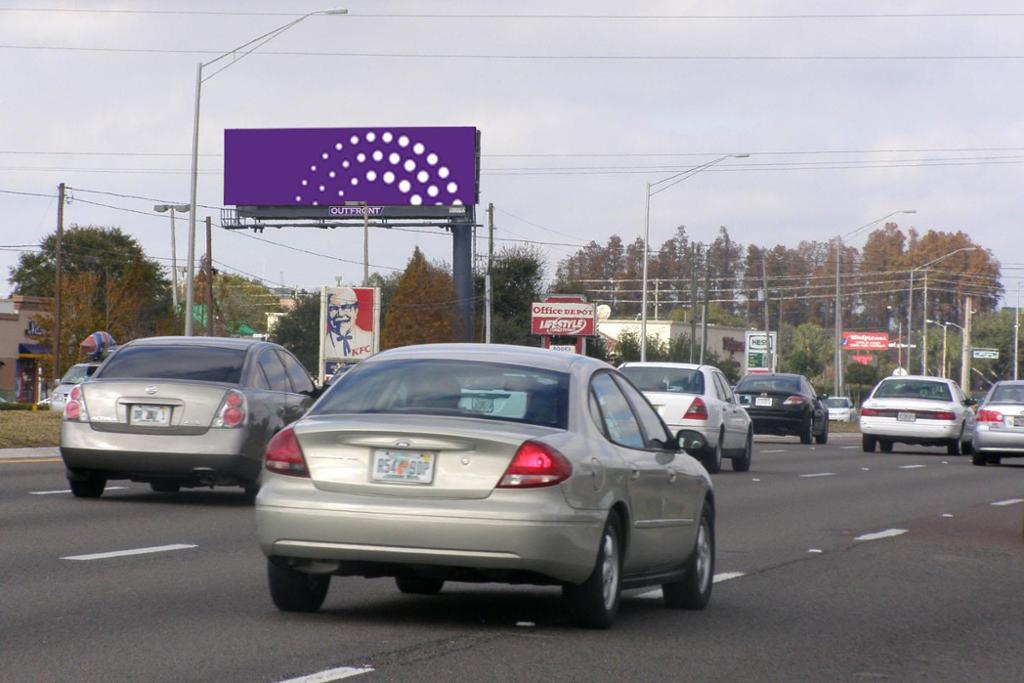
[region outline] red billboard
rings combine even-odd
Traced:
[[[842,348],[845,350],[857,350],[884,351],[888,350],[889,342],[889,336],[887,332],[842,332]]]
[[[531,333],[536,335],[559,336],[596,336],[596,307],[594,303],[549,301],[547,302],[534,302],[531,307]]]

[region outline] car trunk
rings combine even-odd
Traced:
[[[655,392],[647,391],[643,393],[667,424],[677,424],[681,422],[684,416],[697,396],[693,394],[684,394],[672,392]]]
[[[738,394],[741,405],[748,408],[759,409],[776,409],[789,408],[792,406],[784,406],[784,402],[790,397],[796,395],[795,393],[790,391],[780,392],[758,392],[742,392]],[[792,405],[794,409],[798,405]]]
[[[230,386],[206,382],[188,382],[162,379],[158,380],[94,380],[81,385],[86,409],[92,429],[133,433],[150,433],[157,430],[161,433],[201,433],[209,429]]]
[[[487,497],[499,482],[519,447],[524,441],[557,432],[549,428],[498,421],[454,417],[407,415],[360,414],[355,415],[307,417],[295,429],[314,485],[321,490],[366,495],[436,498],[477,499]]]

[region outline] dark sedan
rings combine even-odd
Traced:
[[[741,404],[751,417],[755,434],[798,435],[802,444],[810,444],[813,440],[821,445],[828,442],[828,410],[823,401],[827,396],[817,394],[806,377],[796,374],[773,373],[747,375],[738,384],[735,391]]]

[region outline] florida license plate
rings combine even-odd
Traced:
[[[156,426],[165,426],[169,424],[170,412],[170,406],[161,406],[136,404],[131,406],[130,419],[130,423],[135,425]]]
[[[755,406],[765,406],[769,407],[772,406],[772,397],[755,397]]]
[[[436,455],[431,452],[376,450],[373,459],[372,480],[379,481],[418,484],[432,484]]]
[[[901,422],[912,422],[916,421],[916,414],[913,412],[897,412],[897,420]]]

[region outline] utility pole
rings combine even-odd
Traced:
[[[928,297],[928,269],[924,269],[924,276],[923,299],[922,324],[922,342],[921,365],[921,375],[928,376],[927,365],[928,352],[927,341]]]
[[[207,336],[214,336],[214,307],[213,284],[212,233],[212,228],[211,217],[207,216],[205,220],[206,230],[207,272],[206,292],[207,326]]]
[[[778,321],[775,344],[773,345],[776,350],[777,361],[774,368],[774,372],[782,372],[781,362],[782,358],[780,350],[782,346],[783,305],[783,292],[781,286],[778,295]]]
[[[690,298],[691,306],[690,319],[689,362],[693,364],[694,358],[694,345],[696,341],[696,323],[697,289],[697,262],[699,253],[696,244],[691,244],[691,287]]]
[[[368,286],[369,271],[368,260],[368,230],[369,224],[368,220],[369,216],[369,205],[364,205],[364,233],[363,256],[363,287]]]
[[[485,315],[485,343],[492,343],[493,288],[492,281],[493,245],[494,221],[494,207],[493,203],[489,203],[487,211],[488,213],[488,244],[487,263],[485,277],[485,298],[486,302]]]
[[[970,380],[972,349],[970,344],[972,320],[972,296],[965,296],[964,325],[962,332],[963,337],[962,344],[961,387],[965,393],[970,394]]]
[[[764,308],[765,341],[766,357],[766,366],[769,372],[774,372],[774,365],[772,361],[772,348],[770,336],[769,301],[769,297],[767,271],[767,261],[765,257],[762,262],[763,268]]]
[[[840,283],[841,239],[837,236],[835,254],[835,302],[834,323],[835,329],[834,380],[834,396],[841,396],[842,382],[842,342],[841,331],[842,327],[841,310]],[[781,312],[780,314],[780,330],[781,328]]]
[[[59,183],[58,190],[57,233],[55,251],[55,278],[53,332],[53,362],[54,380],[59,381],[62,375],[60,351],[61,327],[62,254],[63,224],[63,215],[66,187],[64,183]]]
[[[1018,381],[1019,373],[1019,341],[1020,319],[1021,293],[1021,282],[1018,280],[1017,295],[1017,300],[1015,312],[1014,333],[1014,344],[1013,379]]]
[[[702,307],[701,325],[702,327],[701,336],[700,363],[703,364],[707,345],[708,312],[709,302],[710,274],[708,254],[704,261],[704,287]]]

